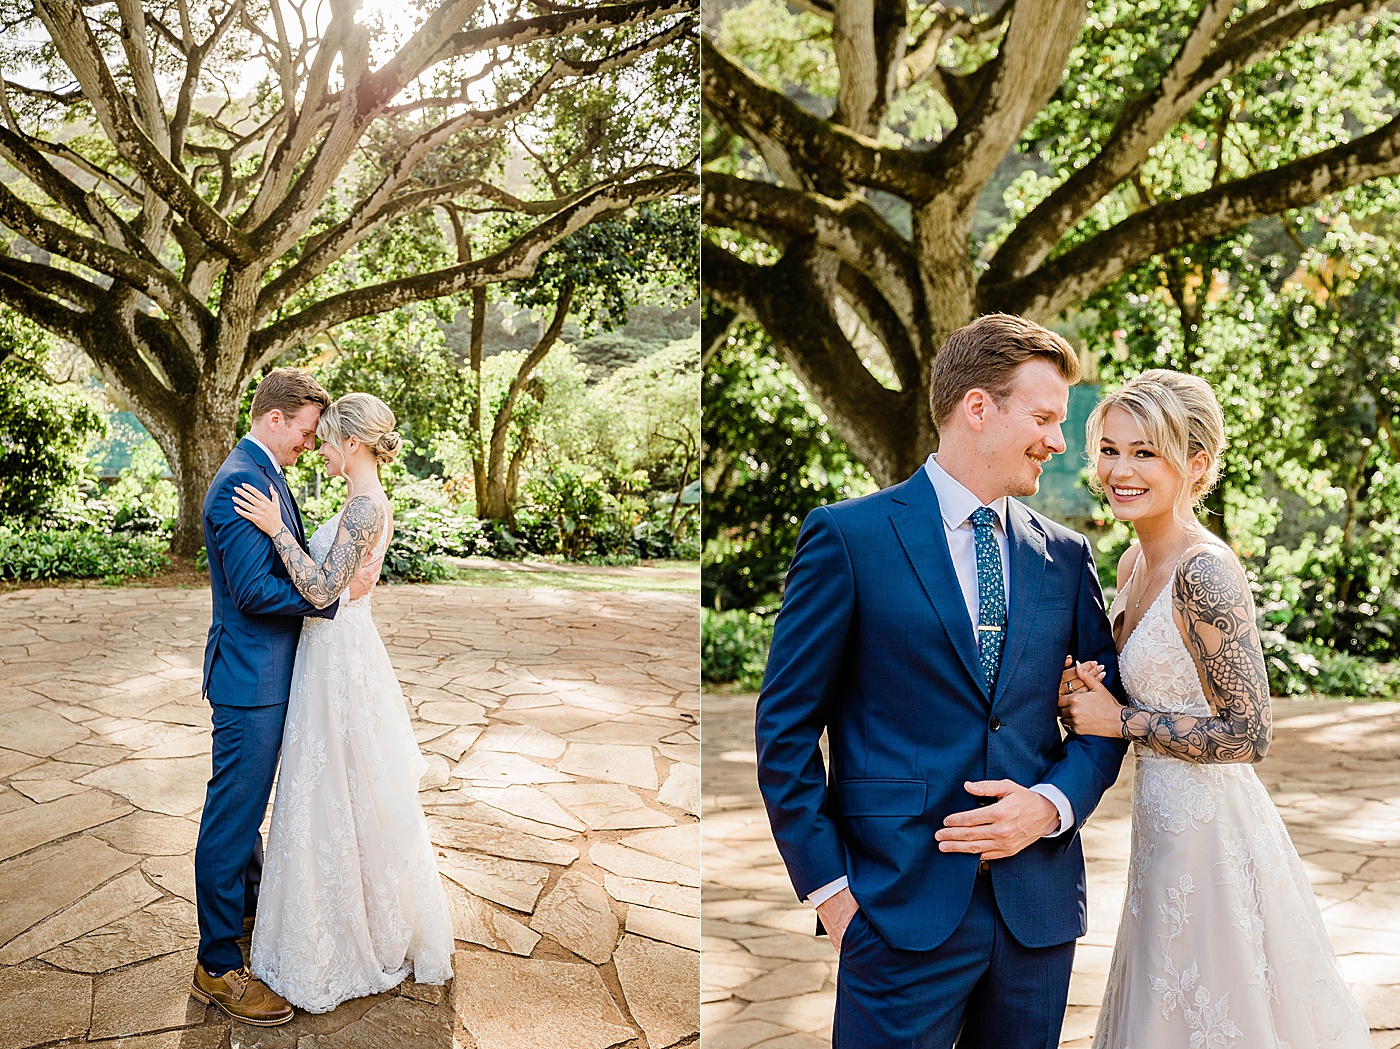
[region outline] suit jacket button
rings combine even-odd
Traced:
[[[1001,718],[993,716],[990,722],[990,729],[994,732],[999,730],[1002,726]]]

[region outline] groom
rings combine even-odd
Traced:
[[[300,512],[281,471],[314,447],[317,424],[330,398],[312,376],[295,368],[277,368],[260,381],[252,401],[250,430],[222,464],[203,503],[203,524],[213,599],[213,618],[205,650],[203,687],[213,711],[212,775],[208,785],[194,861],[200,941],[191,994],[245,1023],[269,1027],[292,1019],[293,1007],[248,973],[237,941],[248,932],[255,912],[262,861],[260,826],[265,815],[279,752],[303,616],[335,617],[338,603],[320,611],[299,594],[268,537],[235,511],[231,493],[242,482],[277,491],[285,521],[304,549],[306,544]],[[359,579],[348,592],[352,600],[368,589]]]
[[[987,315],[952,334],[934,362],[929,401],[941,448],[910,479],[870,496],[816,509],[804,521],[788,576],[757,712],[758,775],[773,832],[798,895],[811,902],[840,953],[834,1049],[904,1048],[1053,1049],[1059,1041],[1076,938],[1086,931],[1085,874],[1078,830],[1116,777],[1126,744],[1105,738],[1060,736],[1055,699],[1067,653],[1105,665],[1109,687],[1118,691],[1116,656],[1088,541],[1008,498],[1036,493],[1044,461],[1066,449],[1060,428],[1079,368],[1073,349],[1060,336],[1016,316]],[[819,741],[827,731],[831,771],[824,771]]]

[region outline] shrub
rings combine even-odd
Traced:
[[[447,566],[432,554],[432,536],[430,531],[411,524],[406,526],[396,525],[395,532],[385,553],[381,578],[390,582],[417,583],[442,581],[450,575]]]
[[[1265,626],[1259,630],[1271,692],[1276,695],[1299,696],[1312,694],[1368,700],[1400,699],[1400,668],[1374,659],[1338,652],[1324,646],[1291,640],[1283,631]]]
[[[28,520],[74,494],[82,476],[85,448],[91,435],[104,433],[107,424],[86,393],[54,387],[26,363],[16,359],[0,363],[0,516]],[[0,337],[0,356],[4,356],[5,342]]]
[[[150,576],[170,563],[164,553],[165,541],[143,536],[110,535],[88,530],[34,531],[0,525],[0,578],[31,580],[51,580],[69,578],[122,578]]]
[[[702,615],[702,680],[718,683],[732,683],[743,689],[754,690],[760,687],[770,647],[775,614],[762,614],[745,610],[717,611],[706,609]]]

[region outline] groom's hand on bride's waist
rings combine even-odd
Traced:
[[[996,780],[964,783],[968,793],[988,800],[977,807],[947,815],[942,828],[935,835],[941,851],[975,854],[989,861],[1011,857],[1059,827],[1060,817],[1054,803],[1039,793],[1009,780]]]
[[[369,592],[376,583],[384,559],[380,556],[367,562],[359,568],[348,585],[349,600],[357,600]]]

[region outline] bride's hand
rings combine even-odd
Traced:
[[[265,495],[256,488],[245,483],[235,489],[233,496],[236,512],[253,523],[268,536],[276,536],[285,526],[281,514],[279,501],[275,489],[269,488],[269,494]]]
[[[1079,735],[1087,735],[1120,738],[1122,733],[1121,713],[1124,708],[1102,683],[1107,672],[1100,664],[1090,661],[1076,664],[1062,675],[1061,693],[1058,699],[1059,716],[1066,729]]]

